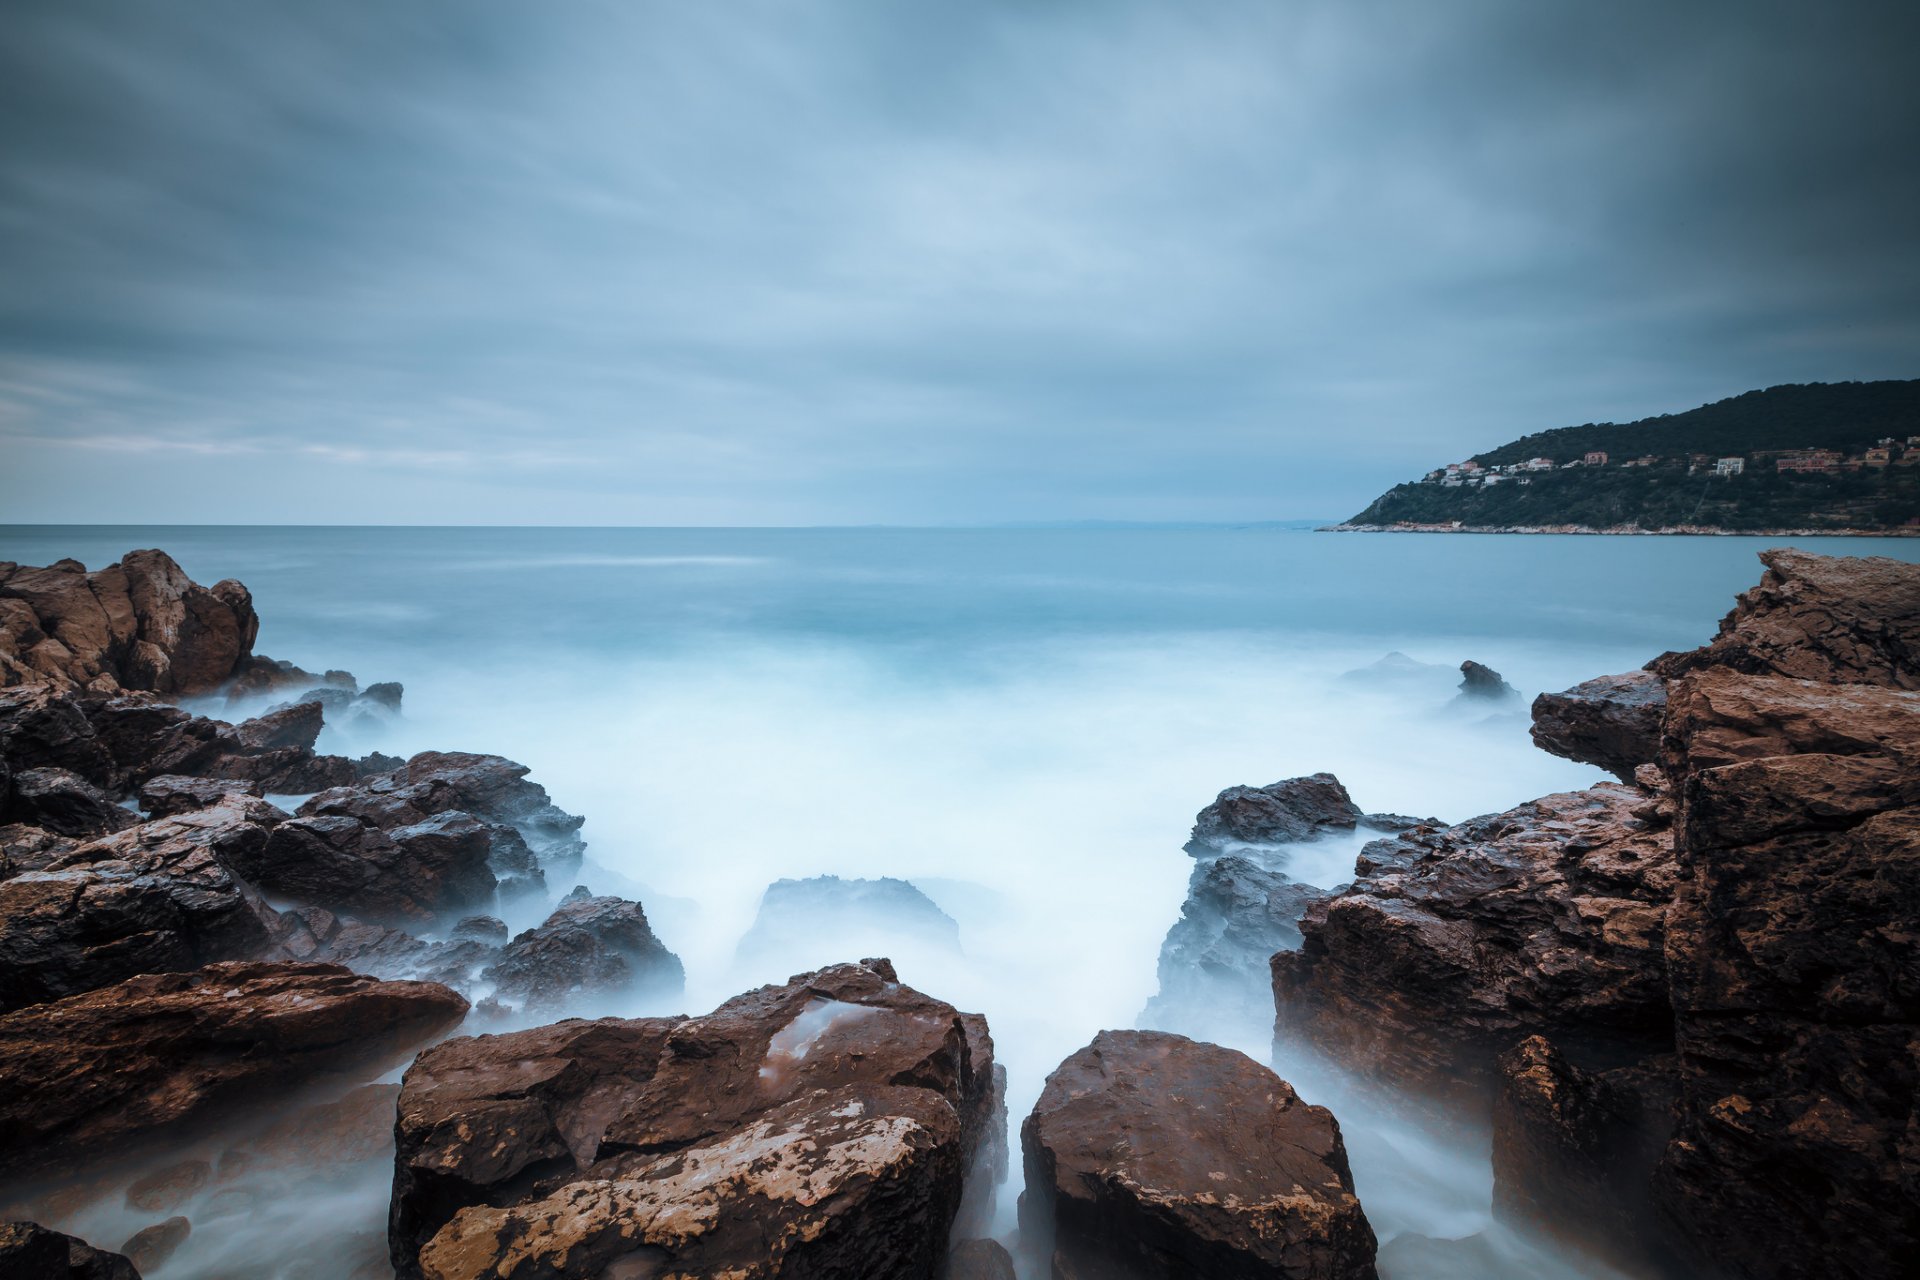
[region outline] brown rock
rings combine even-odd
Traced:
[[[1303,1103],[1286,1082],[1242,1053],[1164,1033],[1108,1031],[1060,1064],[1021,1130],[1028,1184],[1021,1205],[1023,1233],[1052,1234],[1056,1277],[1167,1278],[1186,1280],[1336,1280],[1375,1277],[1375,1238],[1358,1202],[1338,1125],[1329,1111]]]
[[[124,1256],[91,1247],[83,1240],[28,1222],[0,1222],[0,1275],[21,1280],[142,1280],[133,1263]]]
[[[62,768],[44,767],[16,771],[11,778],[11,795],[2,808],[9,821],[36,826],[59,835],[80,838],[98,837],[137,824],[139,817],[116,803],[113,798],[78,774]]]
[[[430,921],[443,913],[466,911],[491,904],[497,881],[488,866],[493,844],[488,827],[467,814],[449,810],[388,832],[349,816],[299,817],[278,825],[265,843],[239,852],[230,862],[243,877],[267,891],[305,903],[354,912],[377,922]]]
[[[129,1148],[221,1113],[342,1072],[378,1070],[463,1018],[468,1004],[457,994],[436,984],[379,982],[330,965],[224,963],[187,973],[154,975],[0,1016],[0,1181],[65,1172],[101,1157],[127,1159]]]
[[[1645,670],[1591,679],[1559,693],[1541,693],[1532,704],[1532,741],[1551,754],[1605,768],[1627,783],[1634,783],[1637,767],[1658,760],[1661,728],[1666,702],[1665,681],[1653,673]]]
[[[310,751],[323,727],[324,708],[319,701],[304,701],[241,723],[235,727],[235,734],[244,746],[258,750],[292,747]]]
[[[178,1208],[207,1186],[212,1179],[213,1169],[207,1161],[195,1159],[174,1163],[136,1179],[126,1190],[125,1201],[128,1207],[151,1213],[164,1213]]]
[[[1005,1247],[993,1239],[972,1239],[955,1244],[948,1255],[941,1273],[941,1280],[1016,1280],[1016,1271],[1011,1257]]]
[[[576,891],[540,925],[513,937],[484,975],[496,985],[498,996],[534,1007],[558,1007],[579,994],[635,989],[677,994],[684,986],[682,962],[653,935],[641,904],[607,896],[585,896]]]
[[[183,1216],[175,1216],[137,1231],[121,1247],[120,1252],[144,1274],[151,1275],[163,1267],[191,1234],[191,1222]]]
[[[1197,856],[1223,851],[1235,843],[1281,843],[1310,839],[1328,830],[1352,830],[1364,815],[1334,774],[1321,773],[1258,787],[1238,786],[1222,791],[1212,804],[1199,812],[1186,848]]]
[[[211,807],[230,795],[261,797],[265,792],[259,783],[252,781],[193,777],[169,774],[149,779],[139,789],[139,803],[150,819],[170,817]]]

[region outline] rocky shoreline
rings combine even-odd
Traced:
[[[986,1020],[905,984],[886,958],[853,959],[746,992],[699,1016],[566,1017],[592,999],[679,1001],[684,974],[637,902],[577,888],[583,826],[510,759],[453,752],[345,757],[315,750],[327,728],[399,715],[403,691],[254,655],[260,621],[242,584],[195,585],[162,551],[139,551],[104,570],[0,564],[0,1199],[0,1272],[10,1276],[181,1277],[179,1251],[238,1214],[321,1193],[332,1170],[391,1168],[386,1230],[344,1228],[333,1257],[252,1260],[203,1274],[526,1280],[530,1277],[1011,1277],[1014,1260],[994,1233],[993,1202],[1010,1169],[1005,1075]],[[1355,1078],[1458,1123],[1492,1123],[1496,1215],[1641,1276],[1897,1276],[1920,1252],[1916,1149],[1920,1064],[1920,567],[1777,550],[1709,645],[1535,699],[1534,741],[1618,779],[1458,823],[1363,812],[1331,774],[1223,791],[1195,820],[1188,901],[1162,952],[1154,1021],[1209,1000],[1245,1005]],[[1018,1251],[1057,1277],[1371,1278],[1384,1272],[1336,1118],[1244,1053],[1161,1031],[1106,1030],[1058,1065],[1022,1126]],[[771,886],[755,936],[825,912],[880,910],[960,952],[951,921],[905,881],[820,878]],[[1369,831],[1349,884],[1327,890],[1293,881],[1274,849]],[[1467,663],[1463,697],[1512,698],[1494,673]],[[261,712],[232,724],[181,709],[183,697]],[[113,1220],[129,1231],[85,1240],[75,1223]]]
[[[1404,522],[1385,524],[1356,524],[1343,522],[1316,528],[1315,532],[1389,532],[1484,534],[1541,534],[1631,536],[1703,536],[1788,538],[1841,537],[1870,538],[1903,538],[1920,537],[1920,527],[1884,529],[1829,528],[1793,528],[1731,529],[1715,526],[1679,526],[1643,528],[1636,525],[1594,526],[1569,524],[1551,525],[1503,525],[1499,526]]]

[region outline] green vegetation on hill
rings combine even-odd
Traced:
[[[1591,424],[1536,433],[1471,458],[1488,471],[1543,457],[1555,462],[1552,471],[1511,472],[1495,484],[1445,484],[1432,479],[1395,486],[1348,523],[1370,525],[1555,526],[1665,528],[1680,526],[1730,530],[1820,529],[1892,530],[1920,517],[1920,452],[1903,448],[1908,436],[1920,436],[1920,379],[1861,383],[1788,385],[1752,392],[1689,411],[1625,424]],[[1831,470],[1802,474],[1777,472],[1773,452],[1830,449],[1842,459]],[[1702,456],[1743,458],[1743,473],[1722,477],[1694,464]],[[1896,440],[1893,466],[1867,467],[1862,455],[1888,436]],[[1592,451],[1609,454],[1608,466],[1560,469]],[[1654,465],[1627,467],[1622,462],[1651,456]]]

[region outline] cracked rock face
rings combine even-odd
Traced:
[[[1276,1074],[1239,1052],[1160,1032],[1108,1031],[1061,1063],[1021,1130],[1028,1182],[1021,1204],[1022,1231],[1053,1239],[1053,1275],[1071,1280],[1146,1280],[1150,1277],[1208,1277],[1217,1280],[1373,1280],[1376,1240],[1356,1197],[1339,1126],[1327,1109],[1308,1105]]]
[[[1633,783],[1638,767],[1657,761],[1666,700],[1665,681],[1651,671],[1642,670],[1588,680],[1559,693],[1541,693],[1532,704],[1532,740],[1542,751],[1606,769],[1624,782]]]
[[[935,1275],[970,1170],[991,1180],[1004,1119],[1001,1085],[984,1021],[899,984],[884,960],[829,968],[737,997],[703,1018],[569,1020],[524,1032],[452,1040],[423,1054],[407,1072],[400,1100],[390,1237],[395,1267],[408,1277],[597,1277],[645,1261],[655,1276],[818,1274]],[[856,1267],[869,1255],[887,1266]]]

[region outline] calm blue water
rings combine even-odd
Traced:
[[[904,980],[988,1015],[1008,1071],[1016,1125],[1054,1064],[1104,1027],[1130,1026],[1153,990],[1158,943],[1179,912],[1190,864],[1180,848],[1194,813],[1222,787],[1332,769],[1363,807],[1459,819],[1602,778],[1531,747],[1524,710],[1453,704],[1460,660],[1487,661],[1529,696],[1706,641],[1738,591],[1757,581],[1763,539],[1321,534],[1271,530],[803,530],[0,527],[0,558],[38,564],[69,555],[97,568],[135,547],[164,547],[200,582],[237,576],[251,587],[262,617],[261,652],[407,685],[405,719],[376,742],[324,736],[321,746],[341,750],[490,749],[527,762],[561,805],[587,815],[591,887],[638,897],[689,969],[686,1011],[814,965],[868,953],[844,937],[820,937],[750,966],[735,951],[767,883],[787,875],[899,876],[912,879],[959,923],[965,956],[892,947]],[[1204,1033],[1267,1059],[1342,1116],[1364,1205],[1384,1242],[1404,1233],[1456,1238],[1489,1229],[1490,1180],[1484,1147],[1438,1137],[1365,1105],[1268,1042],[1266,1027],[1219,1024]],[[1819,551],[1920,559],[1920,540],[1810,540]],[[1579,1261],[1541,1259],[1506,1240],[1511,1276],[1603,1274]],[[1345,675],[1398,650],[1434,669],[1394,683]],[[377,1231],[384,1192],[377,1169],[347,1215]],[[1351,867],[1338,849],[1298,873],[1332,883]]]

